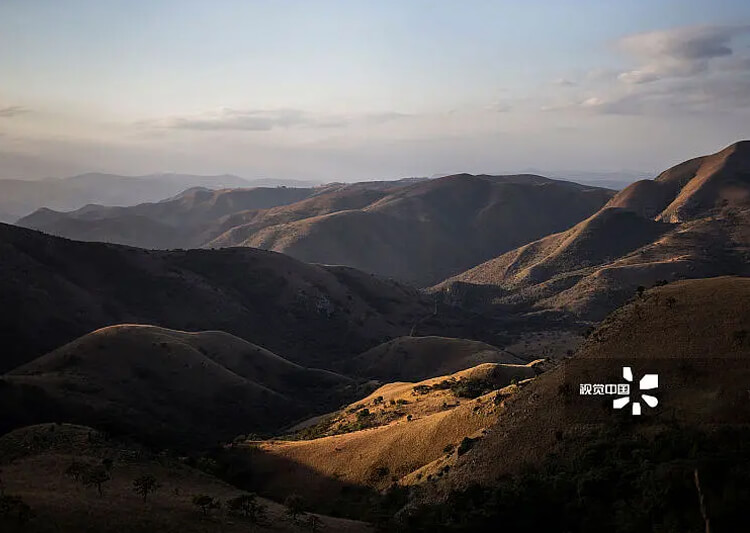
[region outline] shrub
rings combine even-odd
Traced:
[[[292,494],[285,499],[284,504],[286,508],[286,513],[293,522],[297,523],[299,517],[305,514],[305,510],[306,506],[304,500],[300,496],[296,494]]]
[[[85,472],[88,467],[85,463],[75,460],[74,459],[66,469],[64,473],[65,475],[74,479],[74,481],[78,482]]]
[[[149,474],[147,474],[136,478],[133,482],[133,490],[142,497],[144,502],[147,501],[148,495],[160,487],[160,485],[154,476]]]
[[[474,445],[477,439],[473,439],[468,437],[464,437],[458,447],[457,452],[458,456],[462,455],[469,451]]]
[[[231,512],[240,514],[255,524],[261,523],[265,519],[267,510],[266,506],[258,501],[256,494],[252,493],[241,495],[232,499],[227,502],[228,507]]]
[[[103,496],[103,492],[102,488],[104,483],[108,482],[111,478],[110,473],[101,465],[93,467],[90,467],[85,470],[81,477],[82,484],[87,487],[92,486],[96,486],[99,496]]]
[[[200,509],[204,516],[209,516],[213,509],[217,509],[221,507],[221,502],[213,497],[203,494],[193,496],[192,501],[193,504]]]

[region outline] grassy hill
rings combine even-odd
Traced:
[[[357,392],[353,380],[331,372],[304,368],[246,341],[222,332],[189,333],[139,325],[119,325],[95,331],[24,365],[3,376],[0,394],[4,399],[2,431],[33,423],[58,421],[75,422],[129,435],[138,440],[196,448],[231,439],[236,435],[277,429],[313,411],[329,409]]]
[[[732,274],[747,275],[750,255],[750,141],[741,141],[713,155],[691,160],[666,171],[654,180],[636,182],[619,193],[598,212],[566,231],[548,236],[506,253],[439,284],[432,289],[451,303],[481,308],[506,305],[521,311],[553,310],[571,312],[577,317],[590,320],[599,320],[634,294],[638,286],[649,287],[658,282]]]
[[[247,459],[255,475],[255,487],[265,494],[278,495],[294,490],[320,508],[333,511],[340,502],[357,497],[356,487],[365,490],[382,490],[411,476],[424,482],[449,470],[453,460],[471,444],[471,440],[495,422],[503,411],[503,400],[520,389],[516,382],[524,385],[539,373],[538,363],[526,365],[507,365],[487,363],[467,370],[414,383],[392,383],[382,386],[368,396],[327,417],[318,417],[316,425],[304,425],[295,439],[245,443]]]
[[[522,360],[512,354],[483,342],[435,336],[411,337],[397,338],[375,347],[353,358],[346,366],[349,373],[383,381],[402,380],[421,380],[432,376],[449,374],[484,363],[498,363],[523,364]]]
[[[18,225],[77,240],[111,242],[148,248],[219,247],[246,246],[282,252],[305,261],[343,265],[421,285],[428,285],[505,251],[555,231],[561,230],[593,213],[611,198],[613,191],[530,175],[506,176],[476,176],[463,174],[431,180],[406,180],[329,185],[313,188],[266,188],[223,190],[193,189],[168,200],[125,207],[88,206],[68,213],[42,209],[20,220]],[[460,249],[461,253],[444,253]]]
[[[199,187],[187,190],[171,198],[157,202],[145,203],[127,207],[116,207],[100,205],[87,205],[75,211],[63,212],[43,208],[17,221],[17,225],[55,235],[83,241],[107,242],[153,249],[186,248],[201,246],[205,239],[204,232],[210,232],[215,224],[220,224],[223,219],[238,212],[271,208],[276,206],[294,203],[314,194],[315,188],[290,188],[284,187],[211,190]]]
[[[202,532],[215,531],[238,532],[310,530],[309,521],[311,515],[305,513],[296,524],[290,520],[283,505],[263,498],[257,498],[255,502],[265,508],[264,519],[258,524],[227,507],[228,501],[245,493],[208,473],[197,469],[176,458],[106,439],[101,433],[83,426],[49,424],[20,429],[0,438],[0,464],[5,495],[19,497],[34,512],[28,522],[23,524],[15,517],[0,516],[2,531],[47,532],[109,531],[114,532]],[[98,494],[96,487],[87,487],[66,473],[71,464],[86,465],[91,468],[101,465],[107,460],[109,480],[102,484],[102,495]],[[371,530],[365,523],[316,515],[319,521],[318,530],[357,533]],[[152,476],[160,486],[145,500],[133,490],[133,481],[144,476]],[[220,501],[224,504],[221,509],[212,509],[206,516],[193,502],[193,497],[203,495]]]
[[[421,285],[428,285],[507,250],[568,226],[591,214],[610,199],[612,191],[534,176],[478,176],[463,174],[421,182],[398,189],[367,205],[328,213],[322,212],[308,218],[284,221],[278,224],[262,227],[241,241],[224,238],[218,242],[276,250],[306,261],[341,264]],[[446,253],[446,250],[460,250],[460,253]],[[237,236],[245,237],[248,232],[239,232]]]
[[[246,248],[221,250],[149,251],[108,244],[76,242],[9,225],[0,225],[0,293],[4,296],[0,312],[0,333],[5,341],[0,360],[0,371],[7,371],[98,328],[121,323],[144,323],[185,331],[221,330],[265,347],[303,365],[331,368],[335,363],[391,338],[408,334],[415,323],[420,322],[420,334],[437,333],[473,337],[467,329],[483,330],[481,319],[468,321],[466,314],[446,308],[433,318],[434,301],[409,287],[343,267],[326,267],[306,264],[277,253]]]
[[[746,442],[750,418],[746,387],[750,374],[750,312],[750,278],[721,277],[709,279],[687,280],[648,290],[609,316],[566,364],[543,374],[504,402],[505,412],[487,432],[446,474],[404,510],[403,520],[413,525],[405,529],[418,531],[452,525],[450,531],[484,531],[503,518],[518,531],[535,531],[557,524],[569,529],[594,532],[617,524],[624,531],[643,531],[645,527],[658,527],[666,531],[704,531],[705,525],[695,501],[698,497],[694,477],[698,471],[712,522],[735,532],[748,522],[740,510],[748,503],[745,487],[750,471],[743,467],[750,455]],[[628,410],[614,411],[611,398],[578,396],[579,382],[599,378],[623,381],[619,371],[627,363],[639,375],[649,372],[659,373],[658,405],[635,418]],[[624,514],[623,498],[633,502],[632,514]],[[543,508],[556,514],[527,514],[532,508]]]

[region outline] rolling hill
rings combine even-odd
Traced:
[[[0,527],[7,532],[51,532],[106,531],[118,533],[144,532],[195,532],[222,531],[233,533],[272,531],[277,532],[295,532],[308,527],[311,514],[302,515],[297,524],[290,520],[283,505],[260,497],[254,500],[265,508],[264,518],[258,523],[228,508],[227,501],[247,493],[205,472],[169,456],[157,454],[126,442],[109,439],[103,434],[89,427],[64,424],[44,424],[20,429],[0,437],[0,465],[5,495],[20,498],[33,512],[25,524],[12,516],[0,515]],[[104,463],[111,465],[100,496],[95,487],[85,487],[80,480],[66,474],[72,464],[91,468]],[[373,529],[361,522],[318,515],[318,530],[348,533],[364,533]],[[144,476],[152,476],[158,485],[145,501],[133,489],[133,483]],[[219,500],[223,506],[204,515],[192,500],[201,494]]]
[[[426,379],[432,376],[450,374],[484,363],[522,364],[526,363],[516,356],[483,342],[434,336],[414,337],[398,337],[371,349],[349,360],[345,367],[351,375],[357,375],[382,381],[405,380],[411,381]]]
[[[225,245],[239,245],[279,251],[305,261],[341,264],[423,286],[428,285],[514,247],[568,226],[593,213],[611,197],[612,191],[529,175],[511,176],[478,176],[463,174],[421,182],[395,191],[362,208],[343,210],[261,228],[249,236],[239,231],[240,240],[223,238],[216,242]]]
[[[114,207],[99,205],[87,205],[72,212],[59,212],[44,208],[18,220],[17,225],[55,235],[85,241],[96,241],[150,248],[188,248],[200,246],[204,240],[203,232],[210,232],[212,225],[233,214],[250,210],[264,209],[297,202],[313,194],[314,189],[281,187],[269,188],[259,188],[210,190],[205,188],[192,188],[166,200],[127,207]]]
[[[641,415],[646,432],[652,433],[660,428],[705,426],[709,428],[750,424],[746,385],[750,375],[750,278],[719,277],[707,279],[686,280],[651,289],[607,317],[576,354],[562,365],[542,375],[505,402],[506,411],[495,426],[454,467],[438,489],[445,495],[449,488],[465,488],[475,483],[490,485],[503,475],[519,472],[526,465],[539,465],[549,453],[568,453],[592,439],[597,427],[620,423],[618,431],[623,435],[640,427],[627,409],[613,412],[611,398],[579,397],[577,381],[591,373],[601,376],[613,371],[611,378],[621,382],[621,366],[630,364],[639,375],[655,371],[659,372],[658,407]]]
[[[220,330],[248,340],[303,365],[331,368],[335,363],[395,337],[408,334],[415,323],[422,322],[421,334],[441,333],[461,337],[483,332],[482,319],[447,307],[434,317],[434,301],[411,288],[345,267],[327,267],[305,264],[282,254],[246,248],[216,250],[150,251],[108,244],[76,242],[9,225],[0,225],[0,295],[0,332],[4,340],[0,371],[7,371],[103,326],[125,323],[140,323],[187,331]]]
[[[280,185],[297,186],[310,186],[310,183],[267,180],[246,180],[233,175],[206,176],[182,174],[157,174],[142,176],[125,176],[97,173],[88,173],[70,177],[36,180],[0,179],[0,222],[13,222],[43,207],[66,211],[80,208],[88,204],[123,205],[132,205],[144,202],[153,202],[175,195],[184,190],[194,187],[205,187],[213,189],[232,187],[272,187]]]
[[[118,325],[95,331],[13,370],[2,377],[3,430],[35,423],[61,421],[79,423],[134,437],[141,441],[200,446],[230,439],[239,434],[277,429],[311,412],[339,405],[342,399],[356,391],[355,383],[348,378],[327,371],[305,369],[253,344],[223,332],[189,333],[142,325]]]
[[[450,302],[479,308],[496,305],[506,305],[522,311],[554,310],[571,312],[577,317],[590,320],[599,320],[635,293],[637,287],[686,278],[698,278],[728,274],[747,275],[750,256],[750,141],[741,141],[715,154],[687,161],[660,174],[656,179],[636,182],[613,197],[600,211],[566,231],[548,236],[508,252],[445,281],[432,288]]]
[[[502,399],[516,393],[521,387],[510,383],[521,379],[524,385],[539,372],[534,363],[526,365],[507,365],[488,363],[460,372],[414,383],[402,382],[386,384],[368,396],[325,418],[314,429],[307,428],[300,434],[304,437],[316,433],[319,437],[306,440],[272,440],[242,444],[253,471],[257,473],[254,486],[261,493],[276,497],[293,490],[321,509],[333,509],[338,498],[346,500],[348,487],[382,490],[421,471],[426,481],[451,464],[464,440],[474,438],[495,422],[503,410]],[[469,387],[467,392],[458,385],[467,383],[476,384],[476,391]]]
[[[245,246],[282,252],[304,261],[328,264],[340,264],[419,285],[428,285],[514,247],[567,227],[593,213],[611,198],[613,191],[530,175],[506,176],[476,176],[465,174],[431,180],[411,179],[394,181],[335,184],[305,189],[201,190],[189,191],[171,200],[120,208],[89,206],[66,214],[44,209],[18,221],[19,225],[78,240],[111,242],[148,248],[217,247]]]

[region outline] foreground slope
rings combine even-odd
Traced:
[[[312,411],[336,405],[354,385],[350,379],[327,371],[306,369],[288,361],[265,349],[223,332],[188,333],[149,326],[121,325],[95,331],[16,369],[2,377],[3,429],[47,421],[77,422],[152,442],[187,443],[193,447],[230,439],[239,434],[276,429]]]
[[[750,375],[750,278],[721,277],[712,279],[686,280],[649,290],[609,316],[565,366],[547,372],[506,402],[506,413],[488,433],[451,471],[446,487],[464,487],[476,482],[490,484],[501,475],[520,471],[524,464],[539,464],[548,454],[590,439],[589,424],[578,425],[577,414],[567,407],[571,398],[566,395],[565,383],[575,380],[575,374],[566,373],[572,368],[587,368],[592,371],[605,365],[630,364],[640,375],[652,368],[660,368],[659,407],[654,413],[644,413],[643,418],[649,424],[687,424],[750,423],[750,412],[746,399],[746,384]],[[626,425],[632,418],[629,411],[614,412],[608,399],[584,404],[590,412],[579,413],[584,416],[602,414],[599,422],[620,420]],[[578,396],[578,384],[571,384],[570,394]],[[701,369],[702,379],[695,374],[696,368]]]
[[[5,495],[21,498],[34,511],[31,520],[23,524],[13,517],[0,516],[2,531],[51,532],[107,531],[112,532],[196,532],[223,531],[229,532],[298,531],[305,527],[310,515],[301,517],[299,526],[286,517],[286,509],[278,503],[261,498],[255,500],[266,508],[265,519],[258,524],[239,514],[228,512],[226,501],[246,493],[205,472],[192,468],[172,457],[155,454],[140,448],[107,439],[101,432],[83,426],[49,424],[20,429],[0,437],[0,464]],[[101,497],[95,487],[87,487],[64,472],[74,463],[93,466],[102,464],[105,459],[111,462],[108,481],[103,484]],[[371,531],[365,523],[317,515],[319,530],[348,533]],[[145,501],[133,491],[133,481],[149,474],[160,486]],[[193,497],[203,495],[222,501],[222,510],[212,510],[206,517],[192,501]]]
[[[348,487],[359,487],[365,489],[384,489],[410,477],[424,481],[449,470],[464,440],[479,435],[497,420],[503,410],[502,400],[520,388],[510,382],[528,380],[539,373],[536,363],[525,365],[507,365],[487,363],[460,372],[415,383],[400,382],[384,385],[368,396],[317,422],[317,426],[304,428],[299,436],[310,438],[306,440],[252,442],[245,444],[253,470],[258,473],[256,487],[264,493],[278,496],[290,491],[298,492],[311,502],[325,509],[339,498],[346,499]]]
[[[585,319],[599,320],[630,297],[639,285],[650,286],[657,282],[731,274],[747,275],[750,255],[750,141],[741,141],[713,155],[691,160],[666,171],[654,180],[636,182],[619,193],[597,213],[564,232],[551,235],[506,253],[446,281],[432,288],[453,303],[488,305],[517,305],[526,310],[565,310]]]
[[[596,211],[611,197],[612,191],[530,175],[512,176],[493,176],[461,174],[418,183],[395,191],[363,208],[345,210],[263,228],[237,244],[279,251],[306,261],[341,264],[425,286],[516,246],[569,226]]]
[[[246,248],[221,250],[149,251],[114,245],[71,241],[8,225],[0,225],[0,295],[0,330],[4,345],[0,360],[0,371],[12,369],[97,328],[120,323],[144,323],[182,330],[221,330],[253,342],[307,366],[329,367],[337,361],[381,343],[385,339],[407,334],[415,323],[433,314],[433,302],[413,289],[347,268],[309,265],[280,254]],[[466,317],[448,309],[421,327],[423,334],[440,331],[456,336],[466,335]]]

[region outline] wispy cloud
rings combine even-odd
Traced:
[[[357,123],[372,124],[378,124],[410,117],[411,115],[395,112],[370,113],[355,116],[312,113],[297,109],[282,109],[266,110],[246,109],[242,110],[225,108],[219,111],[189,116],[178,116],[139,122],[138,126],[162,129],[205,131],[239,131],[258,132],[299,127],[322,128],[337,128]]]
[[[7,107],[0,107],[0,118],[12,118],[30,112],[28,108],[21,106],[9,106]]]
[[[588,113],[630,115],[667,115],[677,113],[701,113],[750,111],[750,53],[734,44],[734,40],[739,36],[750,33],[750,25],[708,26],[680,28],[636,34],[618,40],[618,47],[635,60],[637,67],[609,76],[592,78],[556,103],[543,106],[545,110],[577,109]]]
[[[750,25],[738,26],[708,26],[681,28],[643,33],[628,36],[620,40],[619,45],[624,51],[640,60],[641,64],[635,69],[623,72],[619,75],[619,79],[628,83],[648,83],[671,77],[689,77],[705,73],[713,60],[733,55],[732,39],[742,34],[750,32]]]

